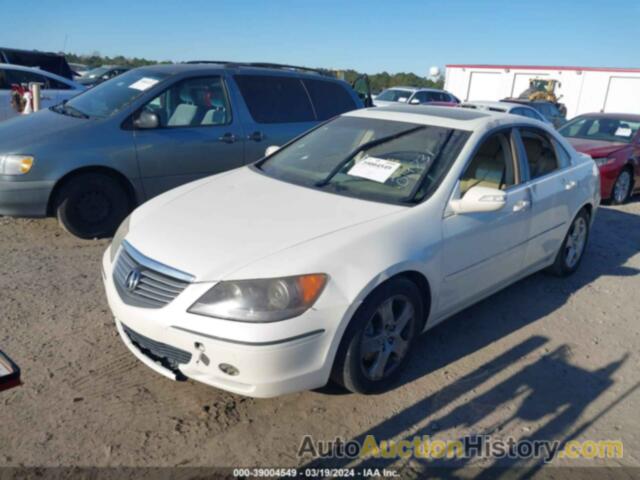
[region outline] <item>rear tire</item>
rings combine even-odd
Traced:
[[[582,259],[589,239],[590,219],[590,215],[586,209],[582,209],[575,217],[558,252],[554,264],[548,270],[551,274],[561,277],[569,276],[577,270]]]
[[[629,168],[624,168],[617,177],[612,190],[610,200],[612,205],[620,205],[626,203],[630,197],[633,186],[633,175]]]
[[[423,304],[418,286],[406,278],[398,277],[387,282],[370,294],[354,315],[341,341],[332,372],[332,380],[354,393],[368,394],[386,390],[397,380],[409,357],[411,348],[423,325]]]
[[[65,230],[75,236],[84,239],[111,237],[130,211],[131,203],[125,188],[115,179],[107,175],[99,173],[83,173],[75,176],[62,185],[55,198],[54,208],[60,225]]]

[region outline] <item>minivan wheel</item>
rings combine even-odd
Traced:
[[[76,176],[65,183],[56,194],[54,206],[59,223],[66,231],[80,238],[87,239],[108,237],[112,236],[119,225],[129,212],[130,204],[127,193],[120,183],[108,175],[97,173],[83,173]]]
[[[558,276],[568,276],[576,271],[583,257],[589,237],[589,227],[590,219],[587,211],[583,208],[574,219],[568,232],[556,257],[554,264],[550,267],[549,271]]]
[[[628,168],[624,168],[621,172],[617,178],[612,191],[611,199],[611,203],[617,205],[623,204],[629,199],[632,187],[633,179],[632,175]]]
[[[382,285],[365,300],[354,316],[345,333],[340,345],[333,368],[332,379],[354,393],[372,393],[385,390],[397,379],[408,358],[410,350],[422,326],[423,308],[420,293],[416,285],[406,278],[398,277]]]

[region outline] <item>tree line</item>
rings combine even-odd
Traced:
[[[383,72],[369,75],[370,82],[372,91],[376,93],[388,88],[401,85],[408,86],[431,88],[443,88],[444,81],[441,77],[435,80],[420,76],[410,72],[389,73],[385,71]],[[167,61],[157,61],[134,57],[133,58],[120,55],[112,57],[95,52],[89,55],[81,55],[69,53],[64,54],[70,63],[78,63],[86,65],[91,68],[98,67],[102,65],[121,65],[134,68],[137,67],[158,64],[167,64],[173,62]],[[348,83],[352,83],[362,74],[351,69],[338,72],[334,70],[324,69],[317,69],[328,75],[335,76],[339,73]]]

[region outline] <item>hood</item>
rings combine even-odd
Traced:
[[[267,256],[321,236],[404,210],[408,207],[371,202],[324,192],[275,180],[247,167],[239,169],[187,185],[152,200],[133,213],[127,241],[145,255],[164,264],[194,275],[198,281],[215,281],[224,279],[238,269]]]
[[[566,138],[577,151],[583,153],[590,155],[593,158],[598,158],[607,157],[608,155],[628,146],[626,143],[577,138]]]
[[[33,153],[33,147],[38,144],[60,139],[59,133],[68,133],[70,129],[83,128],[92,122],[91,120],[77,118],[53,112],[47,109],[27,115],[21,115],[0,123],[0,153],[19,153],[28,154]]]

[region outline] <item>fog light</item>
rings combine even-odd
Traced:
[[[224,373],[231,376],[235,376],[239,374],[239,370],[235,367],[231,365],[225,363],[221,363],[220,365],[219,363],[219,369]]]

